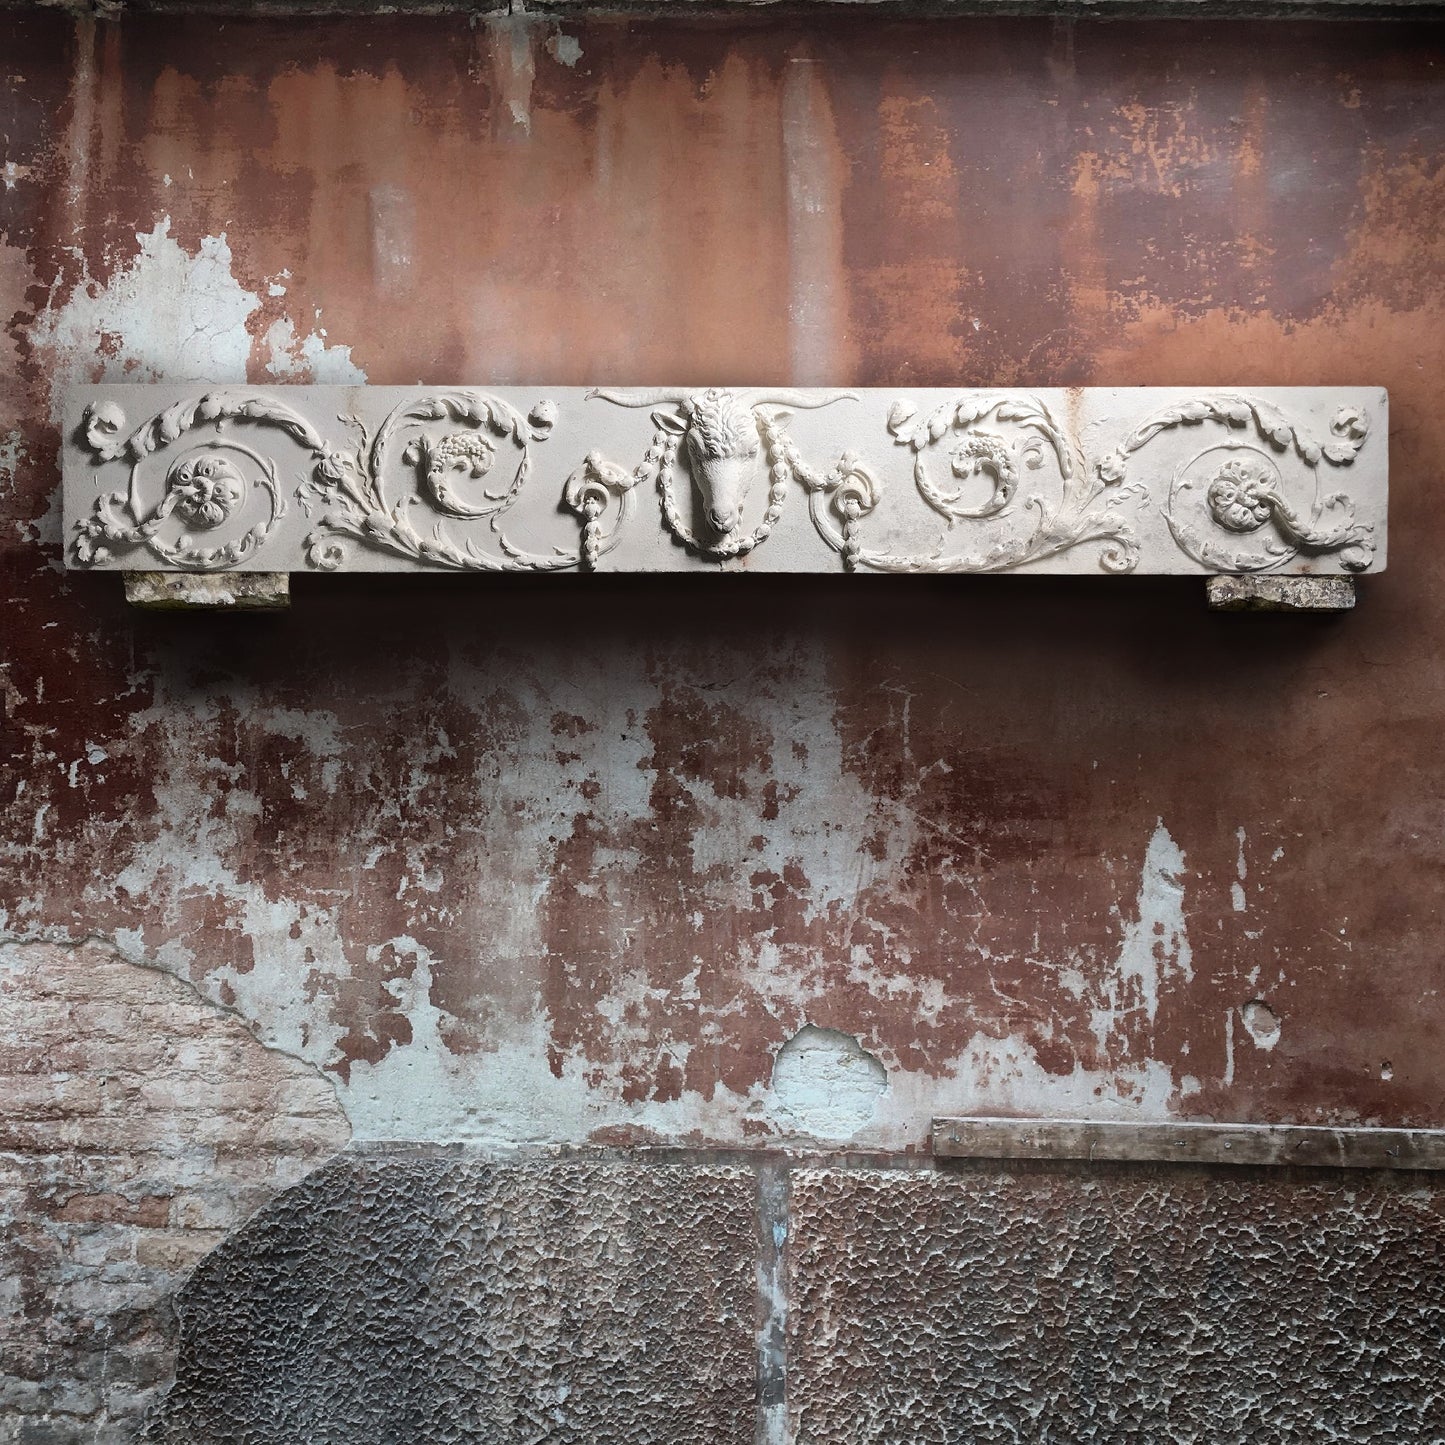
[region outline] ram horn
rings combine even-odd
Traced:
[[[841,400],[859,400],[858,394],[850,392],[823,393],[785,389],[780,391],[754,392],[743,393],[747,405],[773,405],[804,409],[820,408]]]
[[[587,393],[587,399],[599,398],[624,407],[643,408],[669,403],[689,408],[692,391],[683,389],[621,390],[594,388]]]

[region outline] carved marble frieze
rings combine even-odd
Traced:
[[[857,573],[986,573],[1355,575],[1384,568],[1387,488],[1387,396],[1376,388],[943,389],[312,387],[94,386],[72,392],[63,437],[67,562],[75,568],[199,571],[845,571]]]

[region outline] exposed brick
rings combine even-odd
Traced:
[[[48,1211],[52,1219],[69,1224],[128,1223],[143,1227],[154,1227],[164,1224],[170,1216],[171,1202],[169,1194],[143,1196],[138,1199],[129,1199],[115,1193],[74,1193]]]
[[[346,1142],[349,1130],[329,1087],[306,1067],[263,1048],[238,1021],[204,1004],[184,985],[161,972],[134,967],[100,944],[70,949],[35,943],[0,947],[0,1029],[12,1058],[52,1063],[51,1069],[19,1068],[0,1083],[0,1207],[0,1441],[129,1442],[172,1366],[174,1343],[169,1297],[194,1264],[255,1208]],[[185,1069],[173,1072],[165,1064],[166,1044],[184,1043]]]

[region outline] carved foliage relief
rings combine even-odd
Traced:
[[[642,390],[268,387],[200,391],[155,387],[87,387],[72,397],[65,450],[68,559],[73,567],[196,570],[696,570],[712,568],[897,573],[1361,573],[1384,565],[1386,395],[1327,389],[1002,391],[970,390],[917,392],[716,388]]]

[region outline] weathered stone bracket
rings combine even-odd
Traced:
[[[1352,610],[1357,602],[1354,580],[1347,577],[1228,576],[1210,577],[1206,585],[1209,607],[1215,611],[1336,612]]]
[[[933,1149],[936,1157],[989,1159],[1290,1166],[1427,1171],[1445,1171],[1445,1130],[1384,1128],[1188,1123],[1139,1123],[970,1117],[933,1120]]]
[[[265,387],[213,389],[158,385],[80,387],[68,400],[64,454],[67,561],[74,568],[205,574],[302,571],[669,572],[733,570],[919,574],[1019,573],[1344,578],[1382,570],[1385,560],[1387,395],[1378,389],[891,390]]]
[[[126,601],[137,608],[157,611],[189,610],[204,611],[274,612],[287,609],[290,603],[289,574],[248,572],[198,573],[154,571],[138,572],[126,571],[123,575]]]

